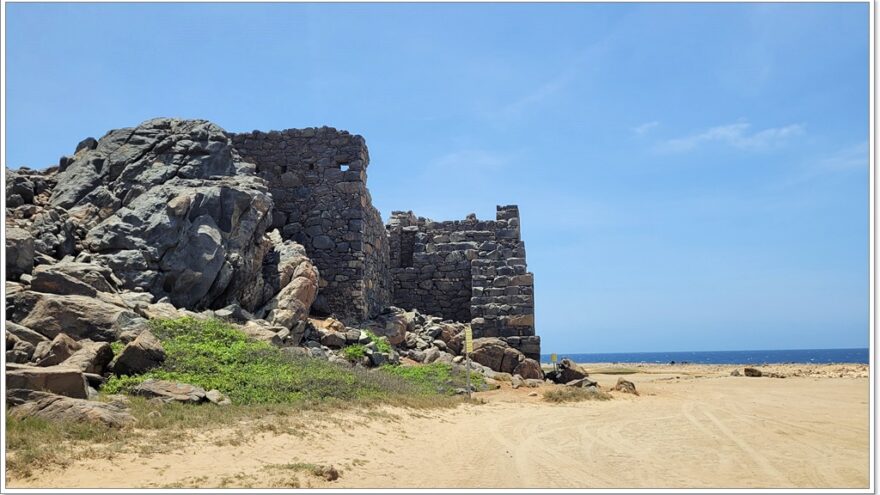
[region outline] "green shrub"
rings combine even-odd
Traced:
[[[348,361],[353,362],[357,362],[366,355],[366,346],[359,344],[355,344],[345,347],[343,350],[343,355]]]
[[[115,341],[110,343],[110,346],[114,356],[119,356],[125,346],[121,341]]]
[[[465,388],[467,378],[465,373],[448,364],[442,363],[432,363],[432,364],[413,366],[404,366],[384,365],[379,369],[386,373],[402,378],[416,387],[424,393],[435,393],[454,394],[456,388]],[[482,376],[478,373],[471,371],[471,384],[478,387],[484,383]]]
[[[376,335],[370,331],[365,331],[370,340],[375,344],[375,348],[378,352],[383,353],[390,353],[392,350],[392,346],[385,337],[380,337]]]
[[[370,370],[341,366],[322,359],[293,355],[266,343],[249,340],[245,334],[230,324],[217,320],[199,320],[192,318],[151,321],[152,332],[161,340],[166,353],[166,360],[161,367],[137,376],[112,377],[102,388],[103,393],[130,392],[133,387],[150,378],[184,382],[208,389],[216,389],[227,395],[235,404],[261,404],[332,400],[353,401],[387,400],[391,398],[420,395],[430,392],[436,395],[438,390],[425,388],[421,381],[383,370]],[[351,354],[355,354],[366,350],[352,346]]]

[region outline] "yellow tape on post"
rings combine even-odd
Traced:
[[[466,353],[473,353],[473,336],[471,327],[465,327],[465,335]]]

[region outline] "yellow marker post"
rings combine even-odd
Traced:
[[[468,398],[471,399],[470,360],[470,355],[473,351],[473,337],[472,328],[468,325],[465,329],[465,340],[466,362],[466,382]]]
[[[558,358],[557,354],[556,353],[552,353],[550,356],[550,360],[552,363],[556,363]]]

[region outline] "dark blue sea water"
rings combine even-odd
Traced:
[[[633,353],[606,353],[568,354],[558,353],[558,359],[567,358],[579,363],[615,363],[669,363],[673,361],[677,363],[717,364],[810,363],[869,363],[869,348],[854,348],[852,349],[815,349],[781,350],[717,351],[667,352]],[[550,362],[550,354],[541,354],[541,362]]]

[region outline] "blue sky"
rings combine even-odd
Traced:
[[[459,219],[471,212],[493,219],[496,204],[519,203],[530,268],[536,276],[536,319],[545,352],[594,352],[856,347],[868,346],[868,4],[6,4],[6,165],[44,167],[71,153],[79,140],[160,115],[210,119],[231,132],[328,125],[364,135],[370,149],[369,188],[384,219],[395,209],[408,209],[435,219]]]

